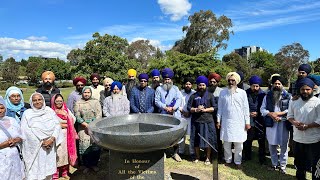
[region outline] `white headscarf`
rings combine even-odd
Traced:
[[[59,122],[53,110],[45,105],[45,100],[42,94],[35,92],[37,93],[33,93],[30,97],[30,104],[32,109],[31,110],[27,110],[25,115],[26,117],[28,126],[31,128],[33,133],[41,140],[45,139],[51,136],[52,136],[53,133],[56,127]],[[43,106],[39,109],[35,108],[32,101],[32,97],[35,95],[40,95],[43,100]]]

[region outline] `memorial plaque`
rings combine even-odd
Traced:
[[[151,152],[141,153],[127,153],[115,151],[110,150],[109,169],[109,180],[120,180],[127,179],[144,180],[142,179],[149,180],[149,179],[156,180],[164,180],[164,150],[160,150]]]

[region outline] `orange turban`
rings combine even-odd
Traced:
[[[129,69],[128,72],[128,76],[132,76],[136,77],[137,73],[138,72],[134,69]]]
[[[51,80],[52,78],[53,82],[55,80],[55,76],[53,72],[51,71],[46,71],[42,73],[41,78],[42,80],[46,80],[44,79],[47,78],[49,76]]]

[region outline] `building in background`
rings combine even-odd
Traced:
[[[262,51],[266,51],[263,48],[255,46],[243,46],[242,48],[236,49],[233,51],[243,57],[244,59],[248,60],[251,54],[255,52]]]

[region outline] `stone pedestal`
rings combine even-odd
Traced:
[[[159,150],[151,152],[141,153],[127,153],[116,151],[110,150],[109,163],[109,180],[117,180],[130,179],[141,180],[143,179],[148,180],[150,179],[155,180],[164,180],[164,150]]]

